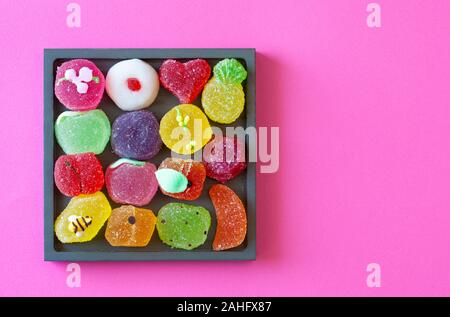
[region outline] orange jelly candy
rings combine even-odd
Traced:
[[[213,250],[218,251],[233,248],[239,246],[244,241],[247,230],[247,221],[245,208],[242,202],[235,192],[225,185],[217,184],[211,187],[209,194],[216,212],[217,226],[215,237],[213,243]]]
[[[156,218],[152,211],[148,209],[139,208],[129,205],[125,205],[113,210],[107,224],[105,235],[105,237],[109,243],[113,246],[138,247],[144,247],[149,243],[155,227],[156,222]]]
[[[197,199],[201,195],[203,188],[206,176],[206,171],[203,163],[191,160],[186,160],[178,158],[167,158],[160,164],[159,169],[167,168],[175,170],[181,173],[186,177],[188,181],[188,185],[186,189],[182,192],[178,193],[170,193],[165,191],[160,187],[161,191],[166,195],[178,199],[191,201]]]

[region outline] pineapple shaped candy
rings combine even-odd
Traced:
[[[247,72],[241,63],[235,59],[224,59],[214,66],[213,73],[214,75],[204,88],[202,95],[202,105],[207,116],[212,120],[219,123],[228,124],[234,122],[240,115],[244,109],[245,99],[245,95],[241,83],[247,78]]]

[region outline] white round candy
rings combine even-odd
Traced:
[[[159,80],[158,75],[154,68],[144,61],[137,59],[131,59],[119,62],[112,66],[109,70],[106,77],[106,90],[108,94],[118,107],[125,111],[139,110],[150,106],[155,100],[159,90]]]

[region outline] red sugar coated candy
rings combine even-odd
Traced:
[[[203,160],[207,176],[217,180],[220,182],[225,183],[238,175],[245,169],[247,165],[245,161],[245,145],[239,141],[237,137],[226,137],[216,136],[205,146],[204,151]]]
[[[216,212],[217,224],[216,232],[213,244],[213,250],[218,251],[233,248],[239,246],[244,241],[247,230],[247,221],[245,208],[239,197],[227,186],[220,184],[216,184],[211,187],[209,194],[214,206]]]
[[[183,174],[188,180],[188,185],[187,189],[183,192],[179,193],[169,193],[165,191],[160,187],[161,192],[168,196],[178,199],[191,201],[197,199],[201,194],[203,189],[204,183],[206,176],[206,172],[202,162],[198,162],[191,160],[185,160],[178,158],[167,158],[160,164],[159,169],[166,168],[172,169],[177,171]]]
[[[104,175],[100,161],[97,158],[94,153],[81,153],[83,154],[65,155],[60,156],[55,163],[54,176],[55,184],[62,194],[70,197],[77,196],[81,194],[92,194],[98,191],[100,191],[104,184]]]
[[[93,62],[85,59],[75,59],[63,63],[57,69],[55,80],[55,94],[59,101],[66,107],[71,110],[78,111],[85,111],[95,109],[101,101],[105,87],[105,79],[102,73]]]
[[[189,104],[193,102],[206,84],[211,74],[211,68],[207,61],[202,59],[197,59],[182,63],[175,60],[169,59],[162,64],[159,71],[160,81],[163,86],[179,99],[180,102],[184,104]]]
[[[143,206],[147,204],[152,200],[158,189],[158,183],[155,175],[156,167],[154,164],[147,162],[133,161],[125,159],[122,159],[112,164],[107,168],[105,173],[106,187],[109,195],[114,202],[121,204],[129,204],[137,206]]]

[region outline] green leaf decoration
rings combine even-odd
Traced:
[[[247,72],[241,63],[235,59],[224,59],[214,66],[213,73],[217,80],[223,83],[232,83],[239,84],[247,78]]]
[[[158,169],[155,173],[157,179],[159,184],[163,190],[169,193],[179,193],[185,191],[188,185],[188,181],[186,177],[181,173],[175,170],[167,168],[161,168],[163,169]]]
[[[123,164],[128,164],[136,166],[144,166],[145,164],[145,162],[129,159],[125,158],[121,158],[110,165],[110,168],[115,168]]]
[[[58,79],[56,83],[56,86],[60,85],[61,83],[62,82],[68,79],[64,78],[66,77],[62,77]]]

